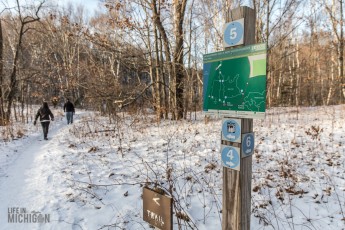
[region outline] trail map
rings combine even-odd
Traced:
[[[248,118],[264,118],[266,103],[266,44],[257,44],[238,48],[204,55],[203,77],[204,83],[204,100],[203,111],[210,113],[217,114],[221,116],[232,116]]]

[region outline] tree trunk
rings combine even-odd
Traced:
[[[345,95],[343,94],[344,86],[344,40],[343,15],[343,0],[339,0],[340,6],[340,29],[339,54],[339,72],[340,82],[341,82],[339,90],[340,90],[340,103],[343,103],[344,101],[344,97]]]
[[[165,72],[163,60],[164,60],[163,53],[163,43],[160,35],[159,39],[159,43],[160,47],[159,46],[160,53],[159,51],[160,57],[160,68],[162,72],[161,73],[160,80],[163,84],[163,87],[161,87],[161,94],[162,106],[164,103],[163,110],[163,114],[165,119],[168,119],[168,114],[170,109],[169,104],[170,98],[169,100],[170,91],[168,87],[167,86],[168,84],[166,80],[166,74]]]
[[[5,119],[8,120],[10,119],[11,115],[11,109],[15,95],[17,91],[17,67],[19,55],[19,51],[21,44],[23,33],[23,27],[22,25],[19,35],[19,40],[17,45],[16,48],[15,56],[14,57],[12,69],[10,77],[10,85],[9,92],[6,99],[7,101],[7,110],[5,114]]]
[[[326,101],[326,105],[329,105],[331,101],[332,94],[333,94],[334,81],[334,77],[335,73],[334,75],[335,70],[334,65],[335,67],[335,60],[334,55],[332,51],[334,50],[332,48],[331,51],[331,55],[330,53],[331,59],[331,66],[330,75],[331,77],[330,84],[327,97]]]
[[[174,0],[174,20],[175,32],[174,31],[175,38],[175,43],[174,60],[174,66],[176,83],[175,88],[176,94],[175,99],[176,97],[176,108],[175,115],[177,120],[182,119],[183,117],[184,105],[183,107],[184,101],[184,89],[185,85],[184,76],[184,71],[183,58],[184,54],[183,49],[183,44],[184,40],[183,33],[183,23],[187,0]]]
[[[155,90],[156,94],[155,97],[156,113],[157,119],[159,122],[162,116],[161,103],[161,90],[160,77],[161,73],[160,66],[160,60],[158,40],[157,28],[156,25],[154,29],[155,45],[155,71],[156,69],[155,74]]]
[[[159,31],[161,37],[163,41],[165,55],[167,66],[168,71],[168,75],[170,82],[168,83],[171,83],[171,77],[174,76],[171,59],[171,55],[170,46],[167,34],[161,20],[160,15],[160,11],[158,11],[157,6],[157,0],[152,0],[151,8],[153,13],[153,20]],[[169,108],[173,108],[176,106],[172,105],[170,105]],[[172,90],[169,90],[169,95],[170,95]],[[169,96],[169,98],[172,98],[173,97]],[[174,102],[169,102],[172,103],[174,104]],[[171,113],[174,115],[174,112]],[[173,93],[174,94],[175,94],[174,90]]]
[[[148,62],[149,66],[149,70],[150,80],[152,84],[154,81],[154,75],[153,62],[152,51],[153,51],[151,46],[150,39],[150,30],[151,29],[147,28],[147,35],[148,43],[147,41],[149,53]],[[152,85],[151,90],[154,106],[156,103],[156,92],[155,85]]]
[[[269,47],[269,45],[267,48],[267,60],[266,60],[268,64],[267,67],[267,92],[266,97],[267,105],[266,105],[268,108],[271,107],[272,101],[273,90],[272,89],[273,83],[272,83],[270,67],[271,65],[270,61],[271,51]],[[271,2],[268,0],[266,3],[267,10],[266,21],[266,40],[267,44],[268,44],[270,27],[269,28],[270,23],[269,25],[270,19],[269,21],[270,15],[270,6],[269,2]]]
[[[6,124],[4,117],[5,119],[4,108],[4,103],[3,86],[3,43],[2,26],[2,21],[0,18],[0,126],[2,126]]]
[[[300,104],[300,75],[298,71],[300,70],[299,50],[298,42],[296,38],[295,42],[296,46],[295,45],[295,50],[296,68],[295,72],[296,76],[296,81],[295,104],[298,107]]]

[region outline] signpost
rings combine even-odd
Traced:
[[[203,109],[206,114],[216,115],[223,118],[222,123],[221,146],[221,157],[223,168],[223,193],[222,216],[222,230],[250,230],[251,200],[252,156],[254,148],[253,118],[263,119],[265,117],[266,99],[266,44],[255,44],[255,10],[248,7],[240,7],[231,11],[227,16],[228,23],[224,26],[224,35],[223,39],[224,47],[229,49],[219,52],[203,55],[204,67],[203,71],[204,89],[203,99],[204,99]],[[245,45],[238,48],[232,48],[232,46]]]
[[[149,188],[144,187],[143,192],[143,217],[144,221],[145,221],[159,229],[164,230],[172,230],[172,198],[168,196],[159,193]]]

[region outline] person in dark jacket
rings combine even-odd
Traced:
[[[38,118],[39,116],[41,124],[43,131],[44,136],[44,140],[48,140],[48,138],[47,138],[50,122],[54,120],[54,116],[49,108],[48,104],[47,102],[43,102],[43,104],[37,112],[35,117],[34,124],[35,125]]]
[[[75,112],[75,109],[73,104],[68,98],[67,101],[64,105],[64,112],[66,112],[67,125],[68,124],[73,123],[73,116]]]

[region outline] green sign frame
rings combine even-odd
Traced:
[[[215,115],[219,117],[232,117],[262,119],[265,119],[266,101],[266,63],[267,47],[265,43],[261,43],[223,51],[203,55],[203,111],[208,114]]]

